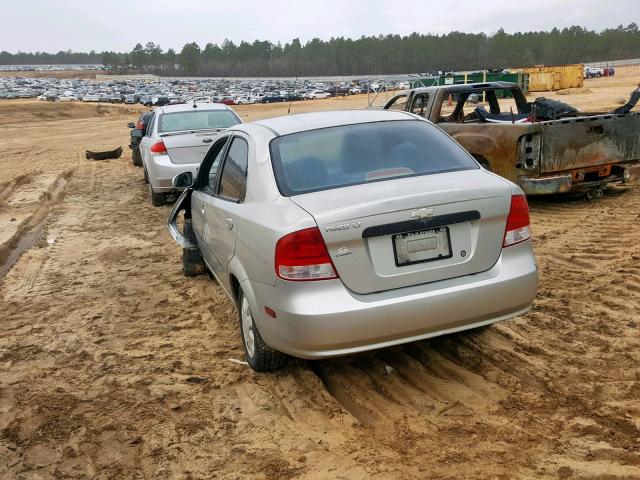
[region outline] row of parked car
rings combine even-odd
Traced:
[[[327,98],[331,96],[359,94],[367,89],[380,88],[379,84],[369,81],[337,83],[289,80],[240,80],[204,79],[161,79],[157,81],[139,80],[94,80],[12,77],[0,77],[0,98],[35,98],[51,101],[73,101],[139,104],[151,106],[182,103],[194,97],[204,97],[216,102],[233,105],[237,104],[268,103]]]
[[[183,251],[183,274],[193,276],[209,272],[217,280],[237,308],[242,342],[247,363],[258,372],[281,367],[288,355],[312,359],[349,354],[401,344],[453,332],[478,328],[527,312],[537,292],[538,273],[532,248],[527,201],[519,186],[488,171],[447,134],[427,120],[409,112],[382,110],[342,111],[299,114],[244,124],[228,105],[195,102],[157,107],[130,124],[134,165],[141,166],[154,206],[174,202],[166,226]]]

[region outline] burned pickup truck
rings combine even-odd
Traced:
[[[517,84],[505,82],[482,83],[419,88],[397,95],[387,102],[384,109],[408,111],[430,120],[460,143],[483,167],[519,184],[526,193],[531,195],[560,193],[572,191],[585,191],[591,195],[598,195],[605,184],[617,182],[626,182],[640,177],[640,111],[625,114],[607,113],[580,113],[568,105],[543,99],[529,102]]]

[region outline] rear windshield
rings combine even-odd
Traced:
[[[378,122],[326,128],[281,136],[272,140],[270,145],[272,161],[277,183],[282,196],[290,196],[316,191],[396,178],[473,169],[479,168],[469,154],[440,130],[427,122],[416,120]]]
[[[228,110],[210,111],[193,109],[195,111],[166,113],[160,116],[158,130],[161,133],[188,130],[195,130],[215,128],[227,128],[239,124],[240,121],[235,114]]]

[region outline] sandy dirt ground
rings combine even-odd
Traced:
[[[243,360],[236,312],[219,287],[206,277],[184,278],[181,273],[181,252],[163,227],[169,208],[152,208],[141,170],[132,166],[128,148],[122,159],[100,162],[85,161],[84,151],[126,146],[135,107],[60,104],[30,101],[0,101],[0,456],[0,479],[368,479],[640,479],[640,215],[640,184],[612,190],[596,201],[557,199],[531,201],[535,248],[541,273],[540,292],[531,313],[478,332],[462,333],[357,356],[314,362],[295,360],[274,374],[256,374],[237,360]],[[638,72],[631,71],[614,78],[587,81],[584,88],[566,95],[550,94],[584,109],[613,107],[632,90]],[[294,103],[291,111],[365,107],[366,96]],[[238,106],[246,121],[286,113],[287,105]]]

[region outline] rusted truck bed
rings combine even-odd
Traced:
[[[535,113],[521,123],[515,123],[516,117],[526,117],[532,110],[518,85],[502,82],[421,88],[396,96],[384,107],[392,110],[399,100],[404,101],[401,108],[429,119],[454,138],[486,168],[519,184],[528,195],[548,194],[582,190],[598,190],[608,183],[629,181],[640,177],[640,111],[626,114],[602,113],[585,113],[553,120],[537,121]],[[467,101],[473,94],[478,98],[487,98],[492,113],[498,113],[509,118],[509,112],[501,112],[498,92],[513,99],[517,110],[511,109],[511,117],[515,122],[488,123],[474,115]]]

